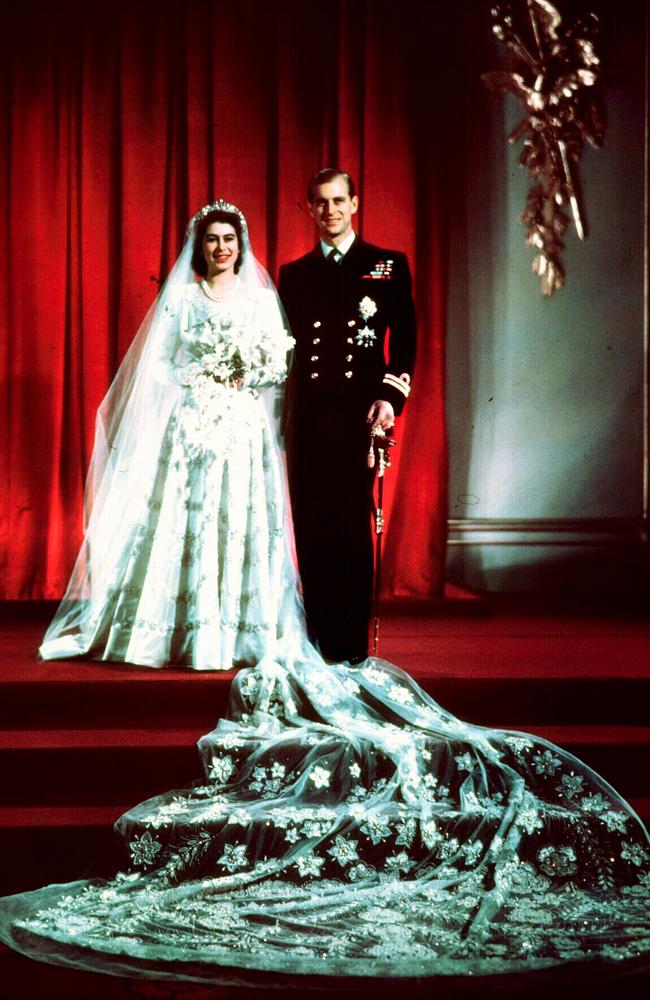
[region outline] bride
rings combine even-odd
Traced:
[[[43,655],[97,655],[157,664],[180,658],[199,667],[251,663],[234,677],[227,714],[198,744],[205,776],[189,789],[168,791],[129,810],[115,825],[129,852],[129,867],[111,879],[50,886],[0,900],[0,938],[13,948],[41,961],[121,975],[245,984],[323,985],[323,976],[345,977],[348,985],[371,978],[406,979],[516,973],[570,966],[602,973],[602,963],[627,970],[642,965],[650,950],[650,859],[648,834],[634,812],[606,782],[572,755],[537,737],[465,724],[441,708],[405,672],[373,657],[354,667],[326,664],[307,640],[285,538],[280,538],[282,486],[275,434],[257,399],[258,386],[281,379],[287,343],[275,298],[250,253],[245,220],[232,205],[227,219],[211,214],[221,203],[203,208],[191,222],[187,244],[100,416],[99,451],[90,482],[91,509],[86,545],[73,576],[74,609],[47,633]],[[186,273],[196,239],[207,267],[203,282],[189,285]],[[108,512],[123,532],[114,550],[100,520]],[[137,422],[152,406],[159,429]]]
[[[272,284],[251,253],[245,217],[235,206],[221,200],[205,207],[190,221],[186,245],[123,364],[98,414],[95,445],[86,492],[87,529],[68,589],[38,652],[46,660],[79,656],[159,667],[171,663],[202,669],[224,669],[256,663],[281,633],[289,611],[282,602],[295,588],[292,572],[287,572],[280,465],[260,389],[280,384],[286,376],[287,353],[291,346]]]

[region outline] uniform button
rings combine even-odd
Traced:
[[[350,337],[347,338],[347,342],[348,344],[352,344],[354,343],[354,339]]]
[[[317,372],[312,372],[311,374],[311,378],[313,379],[317,379],[319,377],[319,373]]]
[[[310,359],[313,362],[315,362],[319,360],[319,356],[317,355],[312,355]]]
[[[346,356],[346,362],[347,360],[349,362],[353,360],[353,355],[350,354]]]
[[[316,320],[313,324],[314,328],[320,328],[322,324],[321,325],[321,321]]]
[[[354,373],[350,370],[345,372],[345,377],[347,378],[351,378],[353,374]]]
[[[318,337],[314,338],[313,337],[312,344],[314,345],[318,345],[320,342],[320,338]]]
[[[356,321],[354,320],[350,320],[347,325],[350,327],[354,327],[356,325]]]

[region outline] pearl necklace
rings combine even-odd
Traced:
[[[223,301],[229,299],[234,293],[239,286],[239,280],[236,276],[233,285],[223,294],[219,295],[213,293],[205,279],[200,280],[200,285],[205,295],[210,299],[217,302]]]

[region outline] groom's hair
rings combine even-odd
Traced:
[[[344,180],[347,186],[350,198],[355,197],[356,193],[354,182],[347,172],[334,168],[328,167],[320,170],[312,177],[308,185],[307,192],[307,199],[310,205],[314,202],[316,188],[321,185],[328,183],[340,177]]]

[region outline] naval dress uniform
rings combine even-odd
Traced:
[[[365,418],[375,400],[388,400],[399,415],[409,393],[415,355],[416,330],[410,270],[404,254],[370,245],[356,236],[336,264],[324,255],[326,244],[320,243],[306,256],[286,264],[280,269],[279,292],[296,342],[294,360],[287,385],[285,419],[290,489],[297,550],[309,635],[327,659],[359,661],[367,654],[373,578],[372,492],[374,472],[368,468],[369,429]]]

